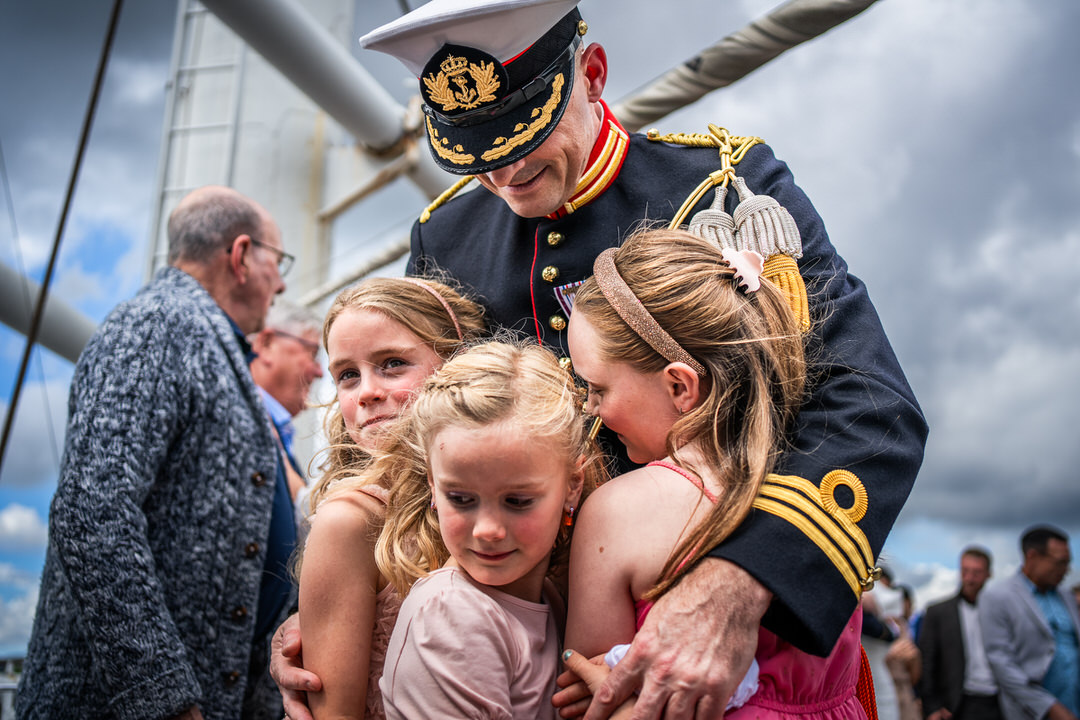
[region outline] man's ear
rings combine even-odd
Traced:
[[[589,102],[594,103],[599,101],[606,83],[607,73],[607,67],[606,50],[598,43],[591,43],[582,53],[582,66],[581,70],[585,78]]]
[[[269,329],[265,328],[252,336],[250,341],[252,346],[252,350],[257,354],[263,354],[269,346],[274,336],[274,332]]]
[[[680,414],[690,411],[700,403],[704,394],[703,378],[696,373],[689,365],[681,362],[671,362],[661,371],[665,387],[674,406]]]
[[[236,277],[241,284],[245,283],[248,277],[249,270],[247,264],[247,255],[251,245],[251,237],[245,233],[235,238],[229,252],[229,264],[230,270]]]

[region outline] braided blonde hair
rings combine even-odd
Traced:
[[[450,556],[442,539],[428,481],[430,441],[443,429],[461,426],[478,428],[504,421],[512,422],[523,438],[546,440],[573,468],[580,459],[584,473],[583,497],[604,478],[602,455],[588,437],[579,394],[569,373],[559,366],[552,352],[537,345],[489,341],[458,354],[427,380],[408,413],[403,416],[385,449],[380,449],[365,472],[389,480],[391,488],[385,525],[376,545],[376,561],[380,571],[404,595],[418,578],[442,566]],[[568,558],[570,530],[562,527],[553,550],[548,576],[561,576],[565,571]]]

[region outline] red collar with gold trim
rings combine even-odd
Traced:
[[[617,176],[625,159],[628,147],[628,134],[615,117],[605,102],[601,99],[603,114],[601,130],[592,150],[585,170],[572,197],[555,212],[546,217],[551,220],[563,217],[588,204],[606,190]]]

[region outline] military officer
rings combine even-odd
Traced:
[[[754,654],[760,624],[807,652],[827,654],[877,571],[873,564],[918,472],[928,428],[893,353],[862,282],[850,274],[829,240],[821,219],[786,167],[760,139],[734,136],[717,127],[707,135],[671,136],[627,134],[601,97],[608,73],[604,48],[583,41],[587,28],[572,0],[435,0],[360,39],[363,46],[393,54],[417,77],[424,104],[424,125],[435,162],[463,179],[429,207],[412,229],[410,271],[418,273],[436,265],[479,293],[497,324],[528,332],[565,355],[567,322],[576,286],[592,273],[593,258],[645,221],[684,224],[709,205],[713,185],[727,186],[737,177],[749,193],[774,198],[794,219],[798,246],[770,258],[788,262],[806,289],[804,314],[811,356],[819,361],[818,375],[798,418],[789,449],[743,526],[657,603],[629,652],[594,698],[587,718],[604,718],[634,691],[640,691],[634,717],[718,717]],[[276,669],[282,685],[300,687],[314,678],[292,668],[285,677]],[[738,213],[735,192],[727,194],[724,209]]]

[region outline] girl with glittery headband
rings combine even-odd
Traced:
[[[751,510],[759,489],[771,470],[803,400],[806,382],[803,337],[784,294],[759,275],[760,258],[723,250],[691,233],[678,230],[649,230],[630,237],[621,248],[605,251],[596,259],[595,276],[582,284],[575,297],[568,339],[575,372],[589,384],[588,408],[622,439],[632,460],[647,466],[615,478],[592,495],[580,514],[572,549],[566,646],[590,657],[607,655],[608,666],[619,660],[655,602],[714,547],[735,530]],[[755,662],[729,705],[726,718],[763,717],[860,718],[865,714],[854,693],[860,658],[858,627],[852,627],[827,659],[808,656],[761,628]],[[577,686],[565,690],[561,705],[585,693]]]
[[[337,397],[330,403],[325,425],[330,444],[321,468],[324,474],[312,491],[310,529],[295,569],[298,578],[304,667],[320,676],[323,690],[306,694],[314,717],[385,718],[378,688],[386,647],[401,601],[393,586],[374,564],[374,544],[385,515],[388,485],[385,479],[363,472],[425,380],[453,354],[484,333],[483,308],[439,281],[415,278],[371,278],[338,294],[324,321],[323,338]]]
[[[553,582],[564,570],[575,506],[603,478],[603,458],[590,439],[575,382],[550,351],[537,345],[489,342],[460,353],[429,378],[388,445],[373,461],[367,472],[392,481],[386,522],[375,549],[378,567],[406,597],[388,647],[381,689],[388,718],[552,718],[560,639],[558,609],[562,604]]]

